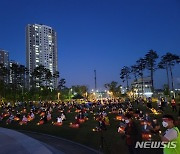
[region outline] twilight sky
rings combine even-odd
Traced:
[[[136,60],[143,56],[151,49],[155,50],[161,56],[167,52],[171,52],[180,55],[180,0],[0,0],[0,48],[9,51],[10,55],[10,59],[15,60],[25,65],[25,27],[28,23],[33,24],[33,23],[44,24],[52,27],[57,31],[58,39],[58,50],[59,70],[62,78],[65,78],[67,82],[67,86],[82,84],[88,85],[89,89],[94,88],[94,69],[97,69],[97,87],[102,89],[104,84],[114,80],[122,84],[119,76],[121,68],[125,65],[128,66],[135,64]],[[155,84],[157,88],[161,88],[166,81],[165,70],[158,70],[155,74]],[[180,69],[179,65],[174,68],[174,72],[176,87],[180,87],[177,83],[180,83]]]

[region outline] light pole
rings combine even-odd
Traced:
[[[60,100],[60,92],[58,92],[58,100]]]
[[[95,92],[97,88],[97,87],[96,74],[96,70],[94,70],[94,74],[95,86]]]
[[[69,100],[70,100],[72,93],[72,87],[69,91]]]

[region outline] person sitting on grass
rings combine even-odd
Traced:
[[[121,107],[118,111],[118,115],[124,115],[124,111]]]
[[[81,112],[79,112],[78,117],[78,119],[84,119],[84,114],[81,110]]]
[[[119,123],[120,128],[121,126],[126,127],[125,119],[123,117],[122,119]]]
[[[58,116],[57,119],[57,123],[62,123],[62,119],[61,116]]]
[[[35,117],[35,116],[33,112],[31,112],[30,116],[33,120]]]
[[[51,120],[51,114],[49,110],[47,114],[47,119],[48,121]]]
[[[105,125],[110,125],[109,119],[108,116],[105,116],[104,119]]]
[[[88,118],[88,112],[86,110],[84,114],[85,118]]]
[[[61,116],[62,121],[66,120],[66,117],[64,113],[62,113]]]
[[[162,123],[163,127],[167,128],[167,129],[163,136],[161,135],[160,134],[161,140],[161,141],[166,143],[167,145],[170,142],[175,144],[176,146],[174,148],[168,147],[168,146],[163,149],[164,154],[180,154],[180,133],[178,127],[175,127],[174,122],[175,121],[173,117],[173,116],[166,114],[168,115],[164,115],[162,119],[163,121]]]
[[[139,117],[140,120],[142,120],[144,116],[143,112],[144,111],[140,110]]]
[[[101,117],[98,122],[98,126],[99,130],[107,130],[107,129],[104,121]]]
[[[47,114],[45,114],[40,120],[41,122],[41,120],[45,123],[47,123],[48,119],[47,121]]]
[[[143,119],[146,121],[150,121],[151,120],[149,114],[147,113],[145,114]]]
[[[77,116],[75,116],[75,124],[79,124],[78,125],[80,124],[79,117]]]
[[[14,120],[14,115],[12,113],[8,119],[7,119],[6,123],[9,124]]]
[[[152,123],[150,131],[154,134],[158,134],[160,130],[160,124],[158,122],[157,118],[154,118],[152,121]]]
[[[20,118],[21,116],[20,112],[18,111],[17,110],[16,117]]]
[[[107,114],[104,110],[102,113],[103,118],[104,117],[108,116],[107,115]]]
[[[26,123],[28,120],[26,116],[24,114],[23,117],[22,122]]]
[[[148,123],[148,121],[144,121],[142,127],[142,132],[150,132],[151,127]]]

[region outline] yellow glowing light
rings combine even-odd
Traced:
[[[157,115],[162,113],[157,112],[157,110],[153,108],[150,110],[154,113],[153,114]]]

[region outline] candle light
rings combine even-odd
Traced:
[[[122,116],[116,116],[116,120],[120,120],[121,121],[122,120]]]
[[[15,121],[19,121],[20,119],[17,117],[14,118]]]

